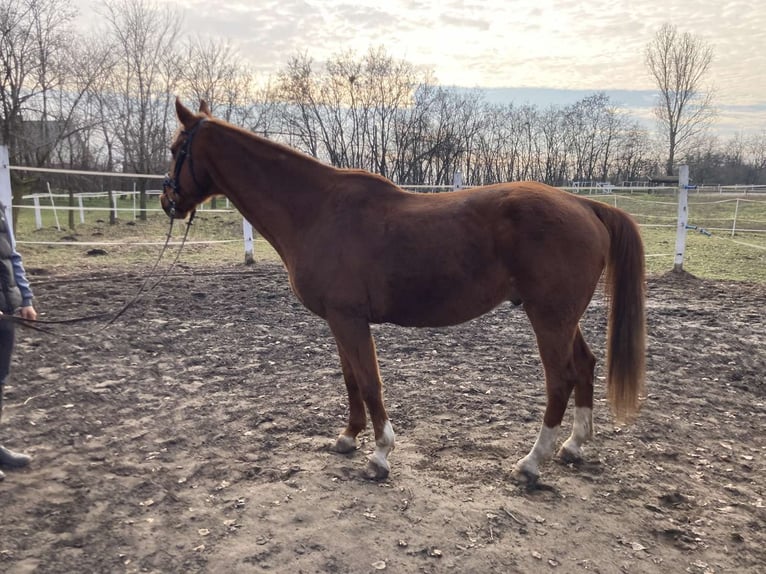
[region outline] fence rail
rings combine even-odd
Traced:
[[[34,210],[35,229],[42,229],[46,218],[50,224],[51,216],[43,217],[44,212],[52,212],[55,225],[60,229],[58,212],[79,214],[79,224],[85,223],[89,213],[102,217],[108,213],[111,222],[121,218],[138,219],[140,213],[154,214],[163,212],[158,200],[161,189],[149,189],[144,191],[148,200],[146,207],[141,210],[137,200],[141,192],[136,190],[136,182],[140,179],[155,181],[163,178],[159,175],[63,170],[9,166],[12,170],[70,174],[80,176],[115,177],[133,179],[133,190],[109,189],[97,192],[87,191],[60,193],[48,188],[48,193],[35,193],[24,195],[20,204],[14,204],[15,208]],[[733,238],[738,234],[766,234],[766,186],[742,185],[689,186],[690,231],[721,234]],[[677,203],[678,187],[652,186],[642,182],[625,182],[618,186],[606,182],[580,181],[561,188],[571,193],[589,196],[621,208],[632,214],[641,226],[650,229],[677,227]],[[463,184],[462,177],[456,173],[453,185],[400,185],[404,189],[421,193],[435,193],[471,187]],[[213,214],[235,213],[228,200],[223,197],[224,207],[215,209],[209,205],[199,206],[203,212]],[[242,221],[246,245],[252,245],[252,233],[247,222]],[[56,241],[56,245],[83,245],[82,241]],[[234,240],[211,237],[210,242],[230,242]],[[125,245],[149,244],[132,241]],[[19,243],[42,243],[23,240]],[[107,185],[108,179],[103,179],[100,184]],[[72,226],[74,222],[70,214],[69,222]]]
[[[738,233],[766,233],[766,197],[761,198],[754,194],[743,196],[721,198],[721,194],[698,194],[689,202],[690,216],[697,226],[708,231],[727,232],[732,238]],[[58,212],[75,212],[79,214],[79,223],[85,223],[87,213],[109,214],[115,218],[126,215],[135,220],[141,210],[137,204],[138,191],[115,190],[106,192],[80,192],[69,194],[53,193],[24,195],[21,199],[28,203],[15,204],[14,207],[34,210],[35,229],[43,228],[43,213],[50,210],[58,223]],[[589,194],[595,198],[625,210],[632,214],[642,226],[674,228],[677,222],[676,201],[668,195],[640,194],[634,186],[630,194],[604,192],[604,188],[598,188],[601,192]],[[148,213],[162,213],[158,200],[161,190],[146,190],[149,203],[144,211]],[[227,198],[223,198],[225,207],[217,208],[205,203],[198,209],[208,213],[235,213]],[[448,191],[453,186],[402,186],[403,188],[421,192]],[[574,191],[570,188],[560,188],[575,193],[581,193],[589,188],[580,187]],[[76,205],[62,205],[62,201],[76,202]]]
[[[766,281],[766,186],[740,185],[703,185],[680,187],[654,186],[641,182],[624,182],[620,185],[597,182],[578,182],[562,189],[617,206],[632,214],[642,228],[646,247],[648,268],[656,272],[668,269],[667,263],[680,255],[673,251],[672,235],[692,234],[694,268],[717,277]],[[68,193],[51,187],[53,178],[46,184],[45,177],[38,178],[47,188],[47,193],[29,193],[12,204],[15,211],[21,209],[17,239],[41,258],[50,257],[57,247],[107,246],[110,252],[137,258],[144,257],[145,247],[157,245],[157,238],[167,222],[159,204],[158,175],[82,171],[65,171],[60,180]],[[194,245],[217,244],[192,251],[203,258],[208,254],[230,253],[231,248],[225,245],[244,242],[245,262],[252,262],[255,244],[262,255],[270,257],[271,252],[263,239],[255,238],[250,227],[224,198],[217,201],[218,209],[209,204],[200,207],[201,213],[208,216],[197,218]],[[4,147],[0,146],[0,194],[6,206],[11,205],[10,175],[7,154],[3,156]],[[405,189],[421,193],[434,193],[469,187],[457,172],[452,185],[400,185]],[[688,220],[679,225],[678,207],[684,198],[688,199]],[[12,167],[13,171],[31,171],[62,174],[60,169]],[[147,188],[145,210],[138,207],[139,185]],[[57,212],[66,213],[71,236],[59,224]],[[109,223],[122,224],[105,228],[107,218]],[[60,231],[50,230],[54,222]]]
[[[597,185],[585,185],[578,181],[579,185],[564,186],[560,188],[574,193],[595,195],[612,194],[630,194],[675,195],[678,190],[678,186],[636,185],[613,185],[602,182]],[[691,193],[699,195],[713,194],[726,195],[766,195],[766,185],[719,185],[701,184],[692,186]]]

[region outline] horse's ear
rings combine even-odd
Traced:
[[[176,99],[175,105],[177,116],[181,124],[186,128],[195,120],[195,115],[187,108],[182,104],[178,96]]]
[[[206,116],[211,117],[212,115],[210,111],[210,109],[207,102],[204,99],[200,101],[199,112],[200,113]]]

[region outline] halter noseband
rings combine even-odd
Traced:
[[[176,203],[175,198],[180,197],[180,191],[179,178],[183,164],[187,157],[189,161],[189,169],[193,182],[198,189],[202,188],[196,178],[193,167],[193,161],[191,153],[191,146],[193,138],[200,127],[207,119],[202,117],[189,131],[183,130],[180,135],[187,136],[181,147],[175,160],[174,173],[172,177],[167,173],[163,182],[163,188],[170,188],[174,194],[174,198],[169,199],[169,206],[168,214],[172,219],[175,215],[176,209]]]

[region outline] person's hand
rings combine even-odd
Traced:
[[[20,317],[26,320],[33,321],[37,319],[37,313],[33,306],[29,306],[21,307],[20,310]]]

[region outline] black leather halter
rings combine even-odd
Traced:
[[[202,118],[189,130],[183,130],[180,134],[186,137],[181,146],[175,159],[174,172],[172,178],[168,172],[163,181],[163,190],[168,188],[173,191],[174,197],[169,199],[169,207],[168,214],[172,219],[175,215],[176,209],[176,202],[175,198],[180,197],[180,189],[179,178],[184,162],[188,157],[189,165],[189,169],[192,180],[197,188],[202,189],[198,181],[197,181],[193,167],[193,161],[191,153],[191,147],[194,136],[207,119]]]

